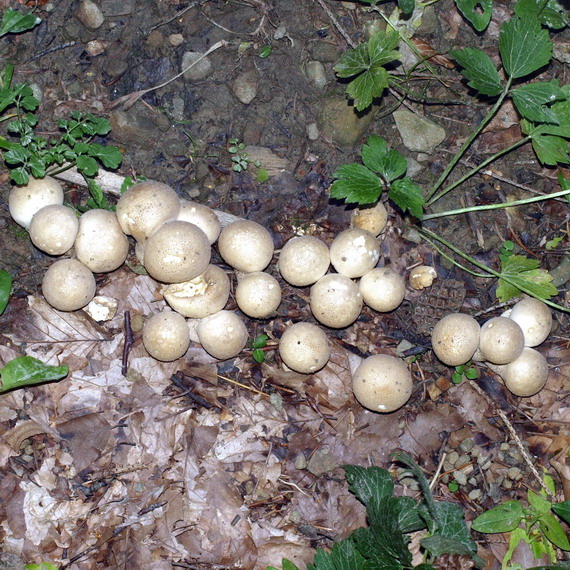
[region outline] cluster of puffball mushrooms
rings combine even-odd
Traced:
[[[129,187],[118,200],[115,212],[99,209],[88,210],[78,218],[74,210],[63,205],[63,188],[53,177],[39,180],[31,179],[28,185],[14,187],[8,200],[12,219],[28,230],[35,247],[52,256],[73,255],[53,262],[44,276],[41,289],[48,304],[60,311],[86,310],[96,320],[109,320],[118,301],[96,295],[95,274],[114,271],[125,263],[129,249],[128,235],[135,239],[135,256],[157,283],[168,307],[147,318],[142,331],[143,344],[149,355],[160,361],[174,361],[186,354],[191,342],[198,342],[214,359],[225,360],[235,357],[245,348],[249,334],[238,313],[224,309],[230,296],[230,280],[225,270],[211,263],[211,246],[215,243],[224,262],[235,270],[238,281],[234,293],[237,306],[246,316],[260,320],[273,317],[282,300],[279,282],[265,270],[274,256],[274,244],[269,231],[254,221],[239,219],[222,228],[216,213],[206,206],[181,199],[173,189],[160,182],[144,181]],[[354,211],[350,228],[337,235],[329,246],[315,236],[297,236],[288,241],[279,253],[278,269],[283,279],[294,287],[310,287],[310,308],[315,320],[332,329],[346,328],[358,318],[364,304],[381,313],[395,310],[403,300],[406,288],[404,278],[389,267],[377,267],[380,255],[379,235],[386,225],[387,212],[380,202],[374,207]],[[542,343],[550,330],[551,316],[546,305],[533,299],[526,299],[515,306],[509,318],[492,319],[481,328],[475,319],[465,314],[448,315],[434,328],[433,349],[443,363],[454,366],[479,358],[496,366],[511,392],[528,397],[543,387],[548,370],[543,356],[529,347]],[[353,390],[358,401],[368,409],[389,413],[404,405],[412,394],[412,376],[403,360],[380,353],[364,359],[353,374]],[[310,375],[324,368],[331,355],[331,344],[324,330],[315,324],[300,322],[289,326],[279,339],[279,353],[285,368]],[[521,388],[521,358],[531,359],[533,387]],[[525,303],[530,304],[530,324],[520,317]],[[536,337],[539,321],[548,331]],[[512,341],[502,331],[506,325],[512,333]],[[331,264],[336,272],[328,273]]]

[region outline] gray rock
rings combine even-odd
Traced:
[[[327,85],[327,80],[325,68],[321,62],[314,60],[310,60],[305,65],[305,73],[310,84],[314,86],[319,89],[323,89]]]
[[[469,499],[470,499],[474,501],[478,499],[482,496],[482,492],[481,489],[473,489],[468,495]]]
[[[459,447],[460,447],[461,451],[465,452],[466,453],[472,450],[474,446],[474,442],[473,438],[465,438],[461,443]]]
[[[313,45],[311,52],[313,59],[320,61],[324,63],[336,63],[339,58],[341,53],[335,45],[328,42],[318,42]]]
[[[210,75],[212,66],[211,62],[207,57],[203,57],[204,54],[200,52],[188,51],[183,54],[181,64],[181,70],[183,70],[190,66],[193,66],[184,73],[184,78],[189,81],[197,81],[205,79]]]
[[[24,561],[18,556],[14,554],[4,552],[0,552],[0,569],[5,570],[21,570],[24,566]]]
[[[109,118],[112,130],[112,136],[113,140],[121,143],[128,147],[133,146],[151,149],[156,148],[157,140],[160,136],[170,128],[170,121],[163,115],[150,112],[143,104],[135,104],[132,108],[126,111],[115,111],[111,113]]]
[[[91,0],[82,0],[75,14],[76,18],[87,28],[91,30],[99,29],[104,22],[105,18],[99,6]]]
[[[459,471],[454,472],[454,477],[458,484],[462,486],[466,485],[467,483],[467,477],[465,473],[459,470]]]
[[[135,0],[102,0],[101,5],[102,10],[103,14],[107,17],[115,17],[128,15],[134,12],[135,4]]]
[[[256,71],[247,71],[237,76],[232,85],[232,91],[239,101],[247,105],[251,103],[257,94],[257,89],[258,79]]]
[[[403,143],[405,147],[412,151],[431,153],[445,138],[446,134],[444,129],[432,121],[420,115],[416,114],[404,109],[400,109],[393,113],[394,118]]]
[[[330,453],[330,448],[327,446],[323,446],[314,453],[309,460],[307,467],[308,471],[317,476],[323,475],[337,468],[339,464],[335,458]]]

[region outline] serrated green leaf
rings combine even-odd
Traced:
[[[526,119],[530,121],[548,123],[559,124],[559,120],[555,111],[547,106],[553,104],[554,102],[565,98],[563,92],[560,88],[557,80],[553,80],[549,82],[543,82],[531,83],[514,89],[511,93],[512,98],[515,105],[520,114]]]
[[[545,66],[550,61],[552,54],[552,43],[547,31],[543,29],[537,19],[528,17],[522,18],[515,16],[502,25],[499,36],[499,48],[503,65],[508,75],[513,78],[521,78]]]
[[[552,29],[561,29],[568,26],[568,16],[565,9],[555,0],[527,0],[519,0],[515,5],[514,9],[516,14],[521,18],[526,17],[537,18],[544,25]]]
[[[543,164],[554,166],[561,164],[570,164],[570,159],[569,150],[567,141],[561,137],[549,135],[537,135],[532,137],[531,143],[539,161]]]
[[[370,67],[375,67],[387,64],[395,60],[399,59],[400,55],[397,49],[400,39],[399,33],[394,30],[390,29],[389,30],[376,32],[369,39],[367,43],[368,49]]]
[[[551,503],[546,499],[540,495],[531,490],[527,490],[527,496],[528,502],[535,511],[537,515],[541,515],[547,513],[551,510]]]
[[[32,13],[23,14],[11,8],[7,8],[2,17],[2,20],[0,24],[0,37],[9,33],[19,33],[27,31],[39,24],[43,20]]]
[[[365,166],[354,163],[340,166],[333,174],[336,179],[330,187],[330,196],[333,198],[342,199],[349,203],[368,204],[375,203],[378,199],[383,189],[380,178]]]
[[[12,276],[6,271],[0,268],[0,316],[4,311],[9,301],[12,288]]]
[[[29,179],[29,174],[26,168],[23,166],[17,168],[11,169],[10,174],[10,179],[14,181],[17,185],[24,185],[28,183]]]
[[[484,95],[495,96],[501,93],[503,88],[498,72],[489,56],[484,52],[478,49],[470,48],[465,48],[458,50],[453,50],[449,53],[459,64],[463,68],[462,75],[467,78],[469,86]]]
[[[462,14],[473,26],[479,32],[483,31],[488,25],[492,16],[492,9],[493,5],[492,0],[455,0],[456,5]]]
[[[563,527],[555,516],[551,513],[547,513],[542,515],[538,522],[540,528],[548,540],[553,543],[557,547],[566,551],[570,551],[570,542]]]
[[[36,156],[31,156],[28,161],[27,166],[33,177],[38,178],[44,178],[46,174],[46,169],[44,163],[40,157]]]
[[[355,48],[346,50],[341,56],[338,62],[334,67],[335,73],[341,78],[348,78],[358,74],[368,69],[370,64],[368,51],[368,47],[366,43],[362,43]]]
[[[30,156],[30,152],[25,148],[20,145],[15,145],[4,154],[4,160],[9,164],[18,164],[26,162]]]
[[[385,68],[379,67],[368,70],[357,77],[349,83],[346,89],[349,98],[353,99],[355,108],[360,112],[371,105],[374,99],[381,96],[385,88],[389,87],[389,75]]]
[[[552,509],[558,516],[568,523],[570,523],[570,500],[562,502],[553,504]]]
[[[420,220],[423,218],[423,207],[425,202],[422,189],[407,177],[393,182],[389,189],[389,197],[397,206],[401,208],[403,212],[409,211],[415,217]]]
[[[444,540],[434,541],[430,548],[447,548],[446,552],[461,554],[474,554],[477,550],[477,545],[471,536],[464,519],[464,511],[457,504],[441,501],[437,501],[435,505],[439,527],[432,538],[439,537]],[[431,554],[437,555],[434,550]]]
[[[498,299],[503,302],[520,295],[523,290],[528,293],[540,299],[549,299],[559,293],[552,283],[552,277],[546,270],[539,268],[540,264],[538,260],[528,258],[518,255],[513,255],[502,261],[501,279],[500,277],[496,293]]]
[[[21,99],[20,103],[23,108],[28,111],[33,111],[37,109],[39,105],[39,101],[31,94],[29,94]]]
[[[337,570],[330,554],[321,549],[317,549],[313,562],[313,564],[307,564],[307,570]]]
[[[0,369],[0,377],[2,384],[0,388],[0,393],[15,389],[37,384],[43,382],[62,379],[68,374],[69,370],[67,366],[50,366],[46,365],[39,360],[29,356],[20,356],[8,362],[4,367]]]
[[[366,143],[362,148],[361,154],[364,165],[382,177],[385,181],[389,183],[403,175],[407,169],[407,162],[404,156],[393,149],[388,149],[386,141],[377,135],[371,135]]]
[[[90,155],[99,159],[106,168],[115,169],[121,164],[123,156],[119,149],[113,146],[105,146],[97,144],[90,144],[88,151]]]
[[[471,529],[483,533],[502,533],[512,531],[519,525],[524,518],[524,510],[521,503],[515,500],[510,500],[480,515],[472,522]]]

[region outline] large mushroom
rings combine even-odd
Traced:
[[[63,311],[74,311],[84,307],[95,297],[96,283],[93,274],[86,266],[76,259],[61,259],[52,264],[45,273],[42,284],[42,292],[47,302],[56,309]]]
[[[330,358],[331,350],[330,343],[326,334],[322,329],[315,325],[310,323],[296,323],[286,328],[279,342],[279,352],[284,364],[290,369],[300,373],[309,374],[315,373],[324,367]]]
[[[244,275],[239,280],[235,292],[236,302],[241,311],[249,317],[262,319],[267,318],[274,314],[278,307],[281,301],[281,289],[277,280],[269,274],[264,272],[252,272]]]
[[[143,343],[145,348],[150,355],[157,360],[164,361],[173,361],[182,357],[188,349],[190,344],[190,332],[185,318],[170,309],[166,309],[152,316],[145,324],[143,330]]]
[[[237,356],[243,349],[247,342],[248,334],[245,325],[238,315],[231,311],[223,310],[200,320],[197,326],[197,332],[199,340],[205,350],[212,356],[220,360],[226,360]]]
[[[330,255],[328,246],[319,238],[312,236],[300,236],[290,239],[283,247],[279,255],[278,266],[280,273],[285,280],[292,285],[300,287],[314,284],[319,279],[325,275],[330,265]]]
[[[487,361],[493,364],[501,365],[510,363],[520,356],[524,347],[524,335],[522,330],[516,322],[506,317],[494,317],[482,325],[479,340],[479,351],[483,360]]]
[[[515,304],[506,316],[517,323],[521,327],[524,337],[524,344],[528,347],[534,347],[540,345],[548,336],[552,327],[552,317],[551,312],[547,305],[538,299],[528,297]]]
[[[476,320],[471,316],[463,313],[454,313],[445,316],[437,322],[433,329],[431,337],[433,350],[440,361],[449,366],[458,366],[467,363],[474,355],[479,345],[480,333],[480,326]]]
[[[192,223],[200,228],[207,235],[210,245],[214,243],[220,234],[221,228],[218,218],[213,210],[207,206],[196,202],[180,199],[180,209],[177,220]]]
[[[332,328],[345,328],[354,322],[360,314],[363,304],[358,285],[345,275],[337,274],[328,274],[319,279],[310,289],[310,308],[315,318],[321,323]]]
[[[376,311],[381,312],[388,312],[397,308],[402,302],[404,298],[406,290],[404,278],[400,274],[388,267],[377,267],[362,276],[359,283],[359,290],[362,296],[364,303]]]
[[[63,190],[58,181],[53,178],[47,176],[41,179],[38,179],[30,177],[28,184],[20,186],[16,186],[11,190],[8,201],[10,214],[13,219],[20,225],[27,229],[29,229],[34,214],[44,207],[50,205],[62,205],[64,198]]]
[[[56,256],[61,255],[69,251],[74,244],[79,228],[79,221],[74,211],[64,205],[56,204],[42,207],[33,217],[29,227],[29,231],[31,240],[37,248],[46,253]]]
[[[337,272],[351,278],[356,278],[360,277],[375,267],[379,259],[380,253],[380,246],[378,240],[373,235],[366,231],[359,228],[351,228],[342,232],[335,237],[330,247],[330,255],[331,263]]]

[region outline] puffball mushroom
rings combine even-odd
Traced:
[[[84,307],[95,297],[96,283],[93,274],[86,266],[76,259],[61,259],[52,264],[45,273],[42,284],[42,292],[47,302],[57,310],[66,311],[74,311]]]
[[[145,324],[143,330],[143,343],[145,348],[150,355],[157,360],[164,361],[173,361],[182,357],[188,350],[190,343],[190,334],[188,326],[184,317],[173,311],[167,309],[159,313],[153,315]]]
[[[410,286],[415,290],[422,290],[432,285],[434,280],[437,278],[437,273],[434,267],[423,265],[414,267],[410,272],[409,277]]]
[[[479,345],[480,331],[480,326],[476,320],[471,316],[463,313],[455,313],[447,315],[437,322],[433,329],[431,337],[433,350],[439,360],[445,364],[451,366],[457,366],[462,365],[471,360]]]
[[[212,356],[220,360],[226,360],[237,356],[243,349],[247,343],[248,335],[245,325],[237,314],[231,311],[222,310],[214,314],[200,320],[197,329],[198,337],[203,348]]]
[[[61,255],[70,250],[74,243],[79,229],[79,222],[75,213],[68,207],[58,204],[45,206],[35,213],[31,221],[29,228],[30,237],[35,246],[42,251],[51,255]]]
[[[361,277],[359,284],[359,290],[362,296],[364,303],[376,311],[381,312],[388,312],[397,308],[403,301],[405,294],[405,281],[403,277],[395,271],[387,266],[380,268],[375,268]]]
[[[166,184],[154,181],[144,181],[136,184],[127,189],[118,201],[116,208],[116,216],[123,232],[134,237],[138,241],[147,239],[165,222],[176,219],[180,210],[180,201],[176,191]]]
[[[529,397],[537,393],[545,386],[549,373],[547,361],[543,355],[534,349],[526,346],[519,357],[505,366],[501,369],[501,374],[506,386],[514,395],[522,397]]]
[[[358,208],[353,211],[351,217],[351,227],[359,228],[368,232],[376,237],[382,232],[386,225],[388,217],[388,213],[383,203],[379,202],[372,207]]]
[[[484,360],[499,365],[507,364],[519,357],[523,350],[524,346],[524,335],[522,330],[516,322],[506,317],[494,317],[483,324],[480,331],[479,350]]]
[[[332,328],[344,328],[353,323],[358,317],[362,309],[363,301],[357,284],[345,275],[337,274],[328,274],[319,279],[310,289],[310,307],[313,315],[320,323]]]
[[[195,278],[186,282],[170,284],[163,290],[163,295],[168,304],[177,312],[185,317],[200,319],[215,313],[223,309],[228,301],[230,292],[230,281],[224,270],[217,266],[210,264],[202,274]]]
[[[192,223],[203,230],[212,245],[217,239],[220,233],[221,229],[220,223],[214,211],[207,206],[191,201],[180,199],[180,209],[177,220]]]
[[[102,209],[93,209],[83,213],[79,220],[79,230],[75,243],[75,256],[94,273],[100,273],[113,271],[123,265],[128,255],[129,243],[121,228],[114,212]]]
[[[50,205],[63,205],[64,196],[62,187],[57,180],[46,175],[43,179],[38,179],[30,177],[28,184],[21,186],[16,186],[12,188],[9,197],[9,209],[11,217],[20,225],[27,229],[29,229],[34,214],[44,207]]]
[[[330,258],[333,266],[337,272],[351,278],[356,278],[360,277],[372,269],[377,264],[380,254],[380,246],[378,240],[372,235],[366,231],[358,228],[351,228],[342,232],[335,237],[330,247]]]
[[[316,325],[308,323],[296,323],[286,328],[279,342],[279,352],[284,364],[290,369],[300,373],[307,374],[315,373],[324,367],[329,360],[331,352],[330,344],[326,333]]]
[[[321,240],[313,236],[300,236],[290,239],[283,247],[279,255],[278,268],[283,278],[292,285],[300,287],[314,284],[319,279],[326,274],[330,264],[330,255],[328,246]]]
[[[218,246],[219,252],[225,262],[238,271],[249,272],[261,271],[269,265],[274,251],[274,244],[270,233],[262,225],[250,220],[238,220],[223,228],[218,239]]]
[[[405,363],[400,359],[389,355],[379,354],[365,358],[353,374],[353,393],[361,405],[372,411],[385,413],[392,412],[402,407],[409,399],[412,393],[413,385],[412,376]]]
[[[144,249],[144,265],[149,275],[158,281],[166,283],[180,283],[194,279],[205,271],[210,262],[211,254],[211,248],[206,234],[193,224],[181,221],[172,221],[165,223],[152,234],[146,242]]]
[[[235,292],[236,303],[241,311],[248,316],[254,318],[267,318],[275,313],[281,301],[281,289],[277,280],[272,276],[267,273],[261,272],[253,272],[246,274],[239,279]]]
[[[534,347],[539,345],[546,339],[550,332],[552,327],[552,317],[551,312],[547,305],[538,299],[532,298],[525,298],[515,304],[508,315],[509,318],[517,323],[523,331],[525,347]]]

